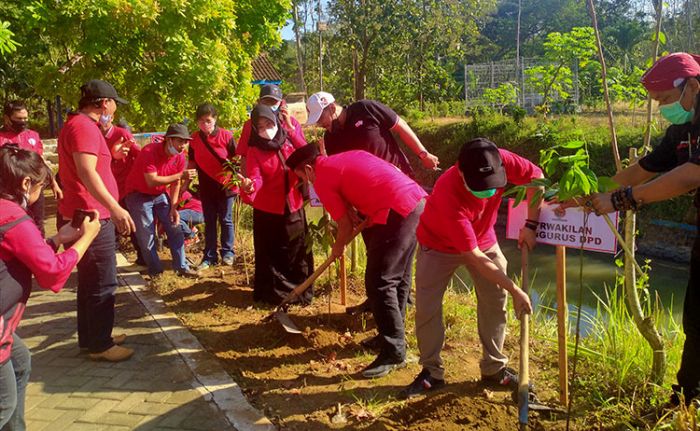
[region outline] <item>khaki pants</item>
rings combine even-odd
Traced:
[[[457,268],[465,263],[463,255],[443,253],[420,245],[417,259],[415,280],[416,284],[416,333],[420,356],[420,364],[429,371],[433,378],[444,379],[444,367],[440,355],[445,339],[445,331],[442,312],[442,303],[445,291],[450,280]],[[502,352],[505,336],[507,291],[486,280],[471,268],[467,268],[474,282],[477,299],[478,332],[482,346],[482,355],[480,366],[482,375],[492,375],[507,365],[508,359]],[[483,251],[502,271],[506,271],[507,262],[500,249],[499,244],[495,245]]]

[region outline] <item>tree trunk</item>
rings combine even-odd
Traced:
[[[304,66],[302,58],[302,50],[300,28],[298,14],[298,5],[297,1],[294,1],[293,6],[293,13],[294,27],[296,47],[296,57],[298,68],[299,82],[303,93],[307,94],[307,90],[304,73]]]

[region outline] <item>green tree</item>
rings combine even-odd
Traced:
[[[75,107],[79,96],[78,87],[90,78],[101,78],[112,82],[131,103],[120,110],[137,128],[163,128],[167,123],[189,117],[198,103],[209,100],[220,108],[222,119],[237,123],[245,118],[245,108],[255,97],[251,84],[251,60],[265,47],[279,44],[279,30],[287,18],[291,4],[288,0],[228,0],[224,1],[192,0],[6,0],[0,10],[0,20],[8,20],[17,31],[17,40],[22,46],[1,69],[5,72],[1,77],[17,90],[49,100],[58,95]],[[25,76],[27,83],[19,82]]]

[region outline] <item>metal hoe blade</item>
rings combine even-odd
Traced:
[[[282,310],[277,310],[274,312],[274,316],[280,323],[284,329],[287,333],[296,334],[301,334],[302,332],[294,323],[291,319],[287,313]]]

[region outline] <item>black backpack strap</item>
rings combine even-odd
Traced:
[[[228,161],[221,157],[210,145],[206,134],[200,130],[199,132],[199,136],[204,146],[215,158],[220,164],[224,165]],[[230,159],[235,153],[236,146],[235,139],[231,138],[227,144],[227,154]]]
[[[31,220],[31,217],[29,215],[25,215],[13,221],[0,225],[0,240],[1,242],[3,238],[5,233],[12,228],[20,223],[25,221],[27,220]]]
[[[276,152],[281,163],[283,169],[284,179],[284,184],[285,202],[287,209],[291,212],[292,207],[291,202],[289,198],[290,184],[289,179],[289,175],[288,173],[289,169],[286,163],[286,160],[283,155],[281,149]]]

